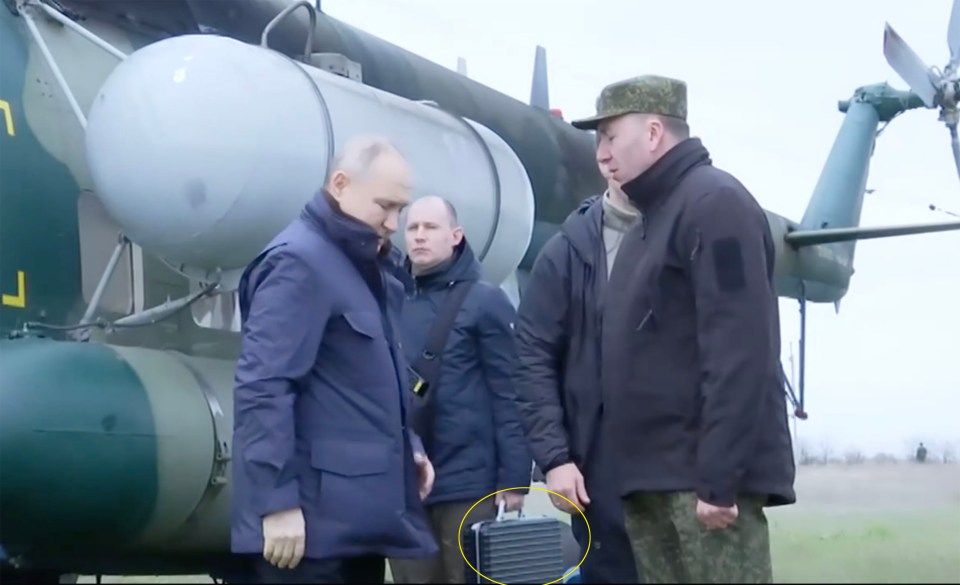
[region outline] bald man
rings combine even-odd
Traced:
[[[397,230],[400,212],[410,201],[410,170],[400,151],[385,139],[361,137],[348,142],[333,164],[325,186],[247,268],[238,287],[242,324],[240,356],[236,368],[233,448],[232,551],[251,561],[249,580],[266,583],[384,582],[385,557],[420,557],[438,550],[425,517],[422,502],[432,488],[433,470],[418,438],[406,432],[407,366],[399,347],[399,313],[408,276],[402,268],[400,252],[391,247],[389,237]]]
[[[437,472],[433,491],[425,501],[433,533],[439,543],[440,553],[430,558],[414,560],[390,559],[395,583],[463,583],[465,577],[475,575],[465,564],[456,539],[462,519],[477,501],[498,490],[514,488],[480,502],[463,521],[464,530],[477,520],[494,518],[501,502],[506,512],[520,509],[530,482],[532,464],[520,422],[512,376],[517,360],[512,336],[516,311],[500,287],[481,280],[481,268],[459,225],[455,208],[445,199],[433,196],[419,198],[409,209],[405,223],[406,265],[415,279],[415,289],[403,307],[403,345],[415,373],[430,382],[425,398],[417,401],[419,429],[427,453]],[[447,330],[436,336],[434,328],[448,308],[455,317]],[[426,350],[436,355],[437,361],[419,360]],[[433,338],[440,340],[436,347],[430,347]],[[430,362],[439,364],[435,371]]]

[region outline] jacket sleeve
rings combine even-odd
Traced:
[[[515,377],[520,412],[533,456],[540,470],[545,473],[558,466],[570,462],[569,437],[566,427],[562,399],[562,366],[566,345],[566,318],[569,304],[568,297],[567,271],[558,265],[558,259],[566,257],[558,252],[565,241],[555,237],[545,245],[535,261],[519,305],[517,332],[518,366]]]
[[[719,506],[732,506],[736,501],[738,486],[754,450],[761,424],[765,389],[774,358],[771,353],[774,346],[771,306],[778,302],[770,282],[771,263],[765,244],[765,220],[746,194],[731,187],[716,188],[690,204],[681,221],[679,232],[682,238],[679,251],[689,263],[696,308],[697,334],[701,364],[701,433],[697,451],[698,497],[704,502]]]
[[[281,248],[266,256],[250,273],[249,281],[245,281],[242,302],[243,320],[240,353],[235,374],[235,437],[243,451],[237,454],[250,483],[251,498],[258,514],[264,515],[301,506],[294,460],[295,429],[294,404],[299,385],[308,375],[314,365],[330,310],[329,299],[324,297],[324,287],[318,286],[315,273],[301,260]]]
[[[484,377],[492,394],[493,420],[495,428],[498,468],[497,490],[530,485],[532,462],[518,411],[513,376],[517,364],[514,332],[516,313],[505,292],[498,287],[485,287],[477,323],[481,361]]]

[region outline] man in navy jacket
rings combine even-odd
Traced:
[[[238,288],[243,321],[241,352],[236,368],[232,513],[232,550],[253,560],[251,577],[260,582],[279,583],[384,582],[385,558],[428,556],[437,550],[420,502],[432,488],[433,468],[405,424],[409,392],[397,321],[403,301],[401,256],[388,239],[398,226],[399,213],[410,201],[409,169],[401,153],[386,140],[361,137],[348,143],[333,165],[325,187],[248,267]]]
[[[436,321],[455,283],[468,283],[470,287],[459,308],[440,356],[441,366],[436,387],[429,390],[434,405],[423,441],[436,471],[436,484],[425,504],[441,552],[430,559],[404,560],[390,559],[394,581],[409,583],[463,583],[466,567],[456,539],[462,520],[465,531],[474,521],[493,518],[501,501],[506,511],[519,510],[530,483],[532,464],[520,420],[512,377],[517,358],[513,337],[515,310],[502,289],[481,279],[481,266],[465,238],[452,205],[438,196],[420,197],[409,209],[405,232],[409,268],[417,285],[403,308],[403,346],[412,365],[425,348],[432,325]],[[524,488],[505,491],[482,501],[466,516],[472,506],[487,495],[509,488]]]

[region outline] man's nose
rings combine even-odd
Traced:
[[[383,227],[392,233],[398,229],[399,223],[399,213],[391,211],[387,215],[383,223]]]
[[[609,147],[602,142],[597,146],[596,160],[599,164],[603,166],[607,166],[612,158]]]

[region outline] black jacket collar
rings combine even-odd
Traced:
[[[686,174],[695,167],[712,164],[709,153],[698,138],[688,138],[673,147],[648,169],[637,177],[623,184],[621,189],[642,213],[646,213],[660,205],[673,191]]]

